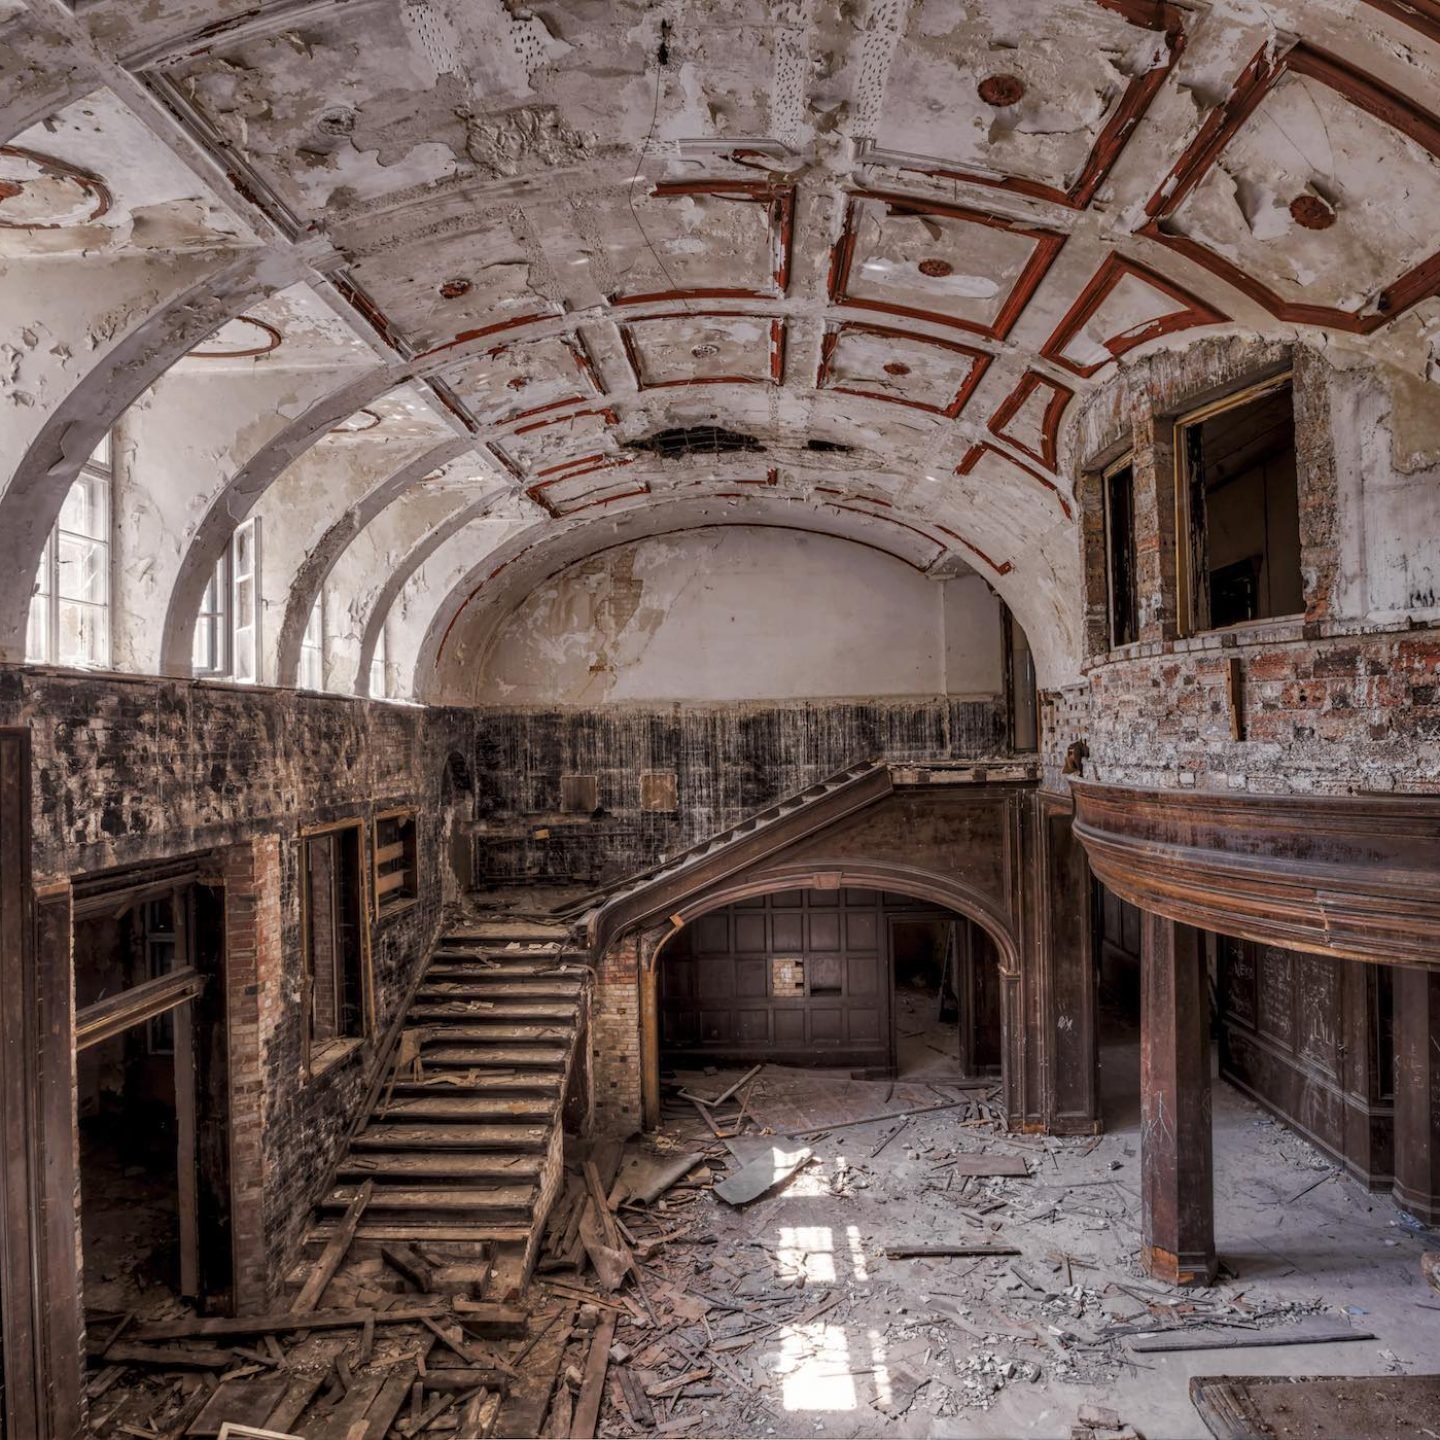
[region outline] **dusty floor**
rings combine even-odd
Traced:
[[[1011,1136],[984,1122],[961,1125],[965,1108],[918,1116],[876,1155],[895,1121],[835,1131],[810,1143],[815,1158],[778,1193],[735,1211],[705,1189],[675,1192],[647,1218],[621,1208],[637,1238],[688,1226],[643,1268],[660,1330],[622,1318],[616,1334],[639,1381],[659,1386],[721,1354],[723,1367],[654,1405],[657,1422],[687,1435],[1067,1436],[1081,1404],[1106,1404],[1150,1438],[1206,1435],[1186,1395],[1189,1376],[1221,1373],[1360,1374],[1417,1373],[1440,1367],[1440,1305],[1419,1276],[1426,1234],[1382,1196],[1370,1196],[1228,1084],[1216,1083],[1214,1102],[1218,1246],[1225,1270],[1214,1289],[1182,1294],[1148,1282],[1137,1267],[1139,1196],[1137,1049],[1129,1044],[1106,1049],[1103,1071],[1109,1133],[1092,1141]],[[951,1098],[943,1083],[853,1081],[834,1074],[766,1069],[752,1086],[749,1129],[784,1131]],[[1374,1331],[1376,1339],[1344,1343],[1135,1356],[1108,1327],[1157,1325],[1210,1310],[1233,1324],[1267,1327],[1318,1314]],[[886,1246],[959,1240],[1011,1242],[1024,1252],[1018,1259],[886,1259]],[[956,1151],[1024,1154],[1032,1172],[1027,1179],[950,1179],[943,1161]],[[720,1173],[723,1151],[696,1117],[672,1109],[654,1147],[704,1149]],[[613,1365],[601,1433],[633,1434]],[[717,1094],[738,1072],[683,1077],[697,1093]],[[566,1357],[583,1365],[583,1345]]]

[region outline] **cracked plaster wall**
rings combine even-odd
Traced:
[[[569,568],[534,591],[511,615],[472,678],[474,701],[505,706],[588,706],[614,702],[824,699],[847,696],[994,695],[1004,690],[999,660],[1000,604],[978,575],[938,583],[881,553],[832,537],[737,526],[646,540],[612,549]]]

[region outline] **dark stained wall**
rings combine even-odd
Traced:
[[[415,904],[371,926],[378,1034],[384,1033],[432,941],[441,913],[441,786],[448,755],[474,753],[467,715],[249,687],[25,669],[0,669],[0,725],[29,725],[34,745],[33,824],[36,883],[200,853],[224,869],[223,857],[260,836],[278,837],[278,934],[255,937],[276,959],[261,1004],[263,1083],[258,1115],[232,1117],[245,1134],[262,1136],[264,1212],[253,1263],[273,1286],[298,1239],[367,1084],[373,1042],[304,1081],[299,841],[300,829],[409,804],[420,810],[420,885]]]
[[[851,764],[873,758],[938,761],[1000,755],[1006,750],[1004,706],[989,702],[936,699],[916,701],[843,701],[788,705],[617,707],[594,711],[477,712],[476,727],[480,825],[476,837],[477,878],[483,883],[522,878],[607,883],[644,868]],[[601,817],[563,812],[562,776],[595,775]],[[645,792],[665,792],[672,775],[675,809],[646,809]]]
[[[1281,1116],[1372,1188],[1388,1188],[1393,1177],[1394,1133],[1393,974],[1388,968],[1293,951],[1217,936],[1217,975],[1221,1074]]]

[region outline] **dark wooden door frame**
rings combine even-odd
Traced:
[[[0,1133],[4,1142],[4,1195],[0,1210],[0,1324],[3,1328],[5,1395],[4,1432],[9,1440],[69,1440],[80,1433],[83,1418],[81,1337],[82,1323],[75,1226],[73,994],[70,975],[71,897],[68,883],[32,890],[31,745],[29,728],[0,728]]]
[[[896,980],[895,975],[894,928],[897,923],[941,922],[950,923],[967,919],[961,913],[938,908],[930,910],[885,913],[884,943],[886,947],[884,961],[891,990],[891,1028],[890,1060],[892,1072],[898,1072],[898,1017],[895,995]],[[956,1023],[957,1037],[956,1061],[959,1066],[964,1052],[964,1016],[970,1012],[972,1002],[967,990],[962,997],[964,1007]],[[970,966],[964,967],[966,982],[970,977]]]

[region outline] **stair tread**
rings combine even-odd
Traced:
[[[361,1150],[410,1149],[537,1149],[544,1145],[550,1127],[545,1124],[408,1124],[384,1122],[373,1124],[351,1143]]]
[[[573,1003],[567,1004],[541,1000],[510,999],[479,1001],[416,1002],[410,1009],[409,1018],[424,1020],[465,1020],[492,1015],[497,1019],[516,1021],[570,1020],[576,1017],[576,1007]]]
[[[440,997],[475,998],[569,998],[578,994],[582,985],[579,975],[515,979],[484,973],[477,974],[455,979],[426,977],[418,988],[417,999],[426,1000]]]
[[[509,1072],[499,1071],[469,1075],[449,1069],[440,1077],[398,1082],[391,1093],[396,1096],[414,1096],[429,1095],[480,1096],[500,1094],[517,1090],[533,1090],[552,1096],[560,1085],[559,1071],[533,1071],[517,1069]]]
[[[543,1157],[533,1151],[520,1153],[448,1151],[428,1153],[424,1151],[402,1151],[394,1153],[375,1152],[349,1157],[338,1167],[338,1176],[357,1182],[374,1178],[382,1187],[387,1180],[402,1179],[407,1182],[420,1179],[462,1177],[472,1183],[483,1181],[509,1182],[532,1176],[539,1178]]]
[[[564,1048],[553,1046],[526,1048],[511,1043],[492,1045],[477,1043],[465,1045],[431,1042],[421,1048],[422,1065],[487,1068],[511,1066],[534,1070],[543,1069],[553,1075],[563,1068],[568,1051]]]
[[[502,1041],[507,1044],[526,1043],[563,1044],[573,1037],[574,1026],[546,1021],[516,1022],[501,1016],[495,1016],[492,1023],[482,1013],[461,1023],[437,1027],[431,1041],[447,1044],[467,1042],[488,1044],[493,1041]]]
[[[375,1116],[388,1122],[408,1118],[479,1120],[517,1118],[544,1120],[552,1116],[556,1108],[554,1099],[494,1096],[469,1096],[439,1093],[415,1097],[391,1098],[382,1114]]]
[[[463,1211],[489,1211],[501,1209],[529,1209],[538,1194],[538,1186],[532,1183],[492,1187],[488,1189],[476,1187],[376,1187],[367,1203],[365,1214],[403,1209]],[[355,1197],[359,1186],[355,1184],[342,1184],[333,1189],[321,1203],[323,1209],[344,1211]]]
[[[362,1219],[355,1233],[359,1240],[390,1241],[426,1240],[439,1241],[467,1241],[524,1244],[528,1241],[532,1228],[530,1223],[513,1223],[467,1224],[437,1219],[429,1225],[412,1223],[367,1223]],[[328,1242],[341,1220],[322,1219],[314,1223],[306,1234],[307,1242]]]

